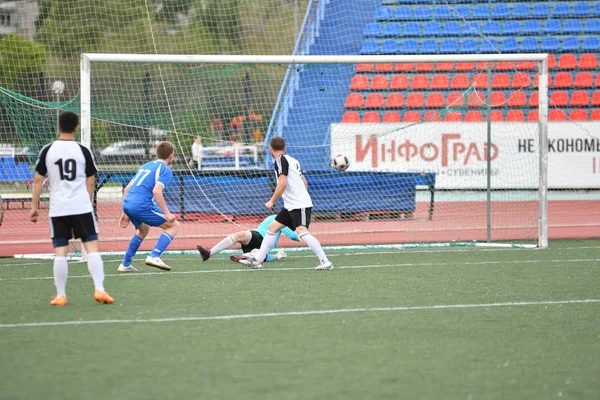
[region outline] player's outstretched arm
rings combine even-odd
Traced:
[[[32,198],[30,216],[30,221],[35,223],[38,219],[39,214],[38,210],[41,192],[44,180],[44,176],[36,172],[34,178],[33,186],[32,191]]]

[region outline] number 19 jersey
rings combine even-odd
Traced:
[[[163,160],[156,160],[147,163],[140,167],[132,181],[128,192],[124,200],[123,208],[151,209],[155,203],[153,193],[153,189],[158,182],[165,187],[169,184],[173,174],[171,170]]]
[[[63,140],[59,139],[43,147],[39,154],[35,169],[36,172],[43,176],[48,176],[50,191],[49,216],[54,217],[70,215],[77,215],[92,212],[92,206],[86,184],[87,178],[96,174],[97,170],[91,152],[83,145],[73,140]]]

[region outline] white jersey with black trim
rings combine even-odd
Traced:
[[[276,174],[276,178],[279,179],[279,175],[282,174],[287,176],[287,186],[282,196],[284,203],[284,208],[290,211],[296,209],[312,207],[312,201],[304,183],[303,176],[299,161],[286,154],[283,154],[275,159],[274,166]]]
[[[63,140],[59,139],[43,147],[39,154],[35,169],[36,172],[43,176],[48,176],[50,191],[49,217],[54,217],[70,215],[77,215],[92,212],[93,210],[86,184],[87,178],[96,174],[97,170],[91,152],[83,145],[73,140]]]

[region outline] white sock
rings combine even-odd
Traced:
[[[229,235],[213,247],[212,247],[210,251],[210,255],[212,256],[220,252],[233,246],[236,242],[233,237],[232,235]]]
[[[264,261],[269,250],[273,245],[275,242],[277,237],[277,233],[273,233],[269,231],[268,230],[266,235],[263,239],[260,249],[256,257],[256,261],[260,262]]]
[[[321,264],[325,263],[329,261],[322,248],[319,241],[308,232],[299,236],[305,242],[320,260]]]
[[[55,294],[58,296],[66,296],[66,286],[68,274],[68,265],[66,257],[55,257],[53,264],[54,281],[57,293]]]
[[[99,252],[95,252],[93,253],[88,253],[87,258],[88,270],[92,277],[94,284],[96,290],[104,291],[103,283],[104,275],[103,262]]]

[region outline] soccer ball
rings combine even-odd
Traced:
[[[347,169],[349,166],[349,162],[348,158],[344,155],[342,154],[337,154],[333,159],[333,163],[332,163],[334,168],[339,171],[343,171]]]

